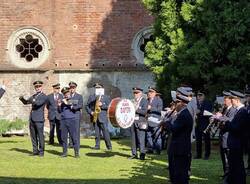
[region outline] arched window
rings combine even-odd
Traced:
[[[12,63],[18,67],[23,68],[36,68],[46,61],[49,55],[50,47],[49,42],[46,36],[43,32],[38,29],[34,27],[25,27],[17,30],[13,32],[9,39],[7,49],[9,58]]]
[[[146,47],[147,42],[152,40],[154,39],[152,33],[153,31],[152,27],[146,27],[139,31],[135,36],[133,40],[131,48],[132,50],[132,54],[136,59],[138,63],[143,64],[144,64],[145,47]]]

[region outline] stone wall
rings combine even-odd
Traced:
[[[45,84],[44,87],[44,93],[49,94],[52,90],[51,85],[56,82],[60,82],[62,86],[68,86],[69,81],[75,81],[78,85],[77,90],[83,97],[84,104],[86,104],[89,95],[94,91],[92,85],[96,82],[102,83],[105,87],[105,93],[111,96],[111,98],[120,97],[132,99],[132,87],[137,86],[141,86],[146,90],[149,85],[154,85],[153,77],[150,72],[142,71],[128,71],[124,72],[120,71],[114,72],[57,72],[49,71],[42,73],[1,73],[0,81],[0,85],[4,79],[7,84],[7,90],[5,94],[0,101],[0,118],[9,119],[22,118],[20,119],[28,120],[29,116],[30,106],[24,105],[19,101],[18,97],[21,95],[31,95],[34,91],[32,84],[34,80],[43,80]],[[90,136],[93,132],[92,125],[89,121],[89,117],[83,108],[83,118],[81,122],[81,132],[83,136]],[[115,131],[110,124],[110,132]],[[48,128],[48,121],[46,125]]]

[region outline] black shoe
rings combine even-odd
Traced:
[[[132,156],[127,159],[138,159],[137,155],[132,155]]]
[[[153,150],[147,150],[146,153],[149,154],[153,154],[154,153]]]
[[[206,156],[202,159],[206,160],[209,160],[209,156]]]
[[[100,150],[100,147],[98,147],[94,146],[96,147],[91,147],[91,149],[98,150]]]
[[[63,157],[67,157],[67,153],[64,153],[60,156]]]
[[[39,153],[39,157],[44,157],[44,153]]]
[[[34,152],[29,155],[31,156],[38,156],[39,154],[39,152]]]
[[[107,147],[107,151],[112,151],[112,147],[108,148]]]
[[[201,159],[201,156],[196,156],[192,159]]]
[[[140,155],[140,160],[145,160],[145,155],[146,154],[142,153]]]

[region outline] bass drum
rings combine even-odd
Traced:
[[[109,120],[114,127],[124,128],[125,129],[131,127],[134,122],[135,118],[135,109],[134,105],[129,99],[115,98],[111,101],[111,102],[108,108],[108,116]]]

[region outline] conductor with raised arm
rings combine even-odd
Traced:
[[[44,109],[46,104],[47,98],[47,96],[43,93],[42,88],[43,90],[43,82],[41,81],[36,81],[33,83],[35,90],[37,92],[27,99],[26,99],[22,96],[19,98],[22,102],[24,104],[31,104],[32,106],[30,114],[29,123],[29,127],[32,144],[33,148],[33,152],[32,155],[38,155],[42,157],[44,156],[44,120],[45,122],[44,113]]]

